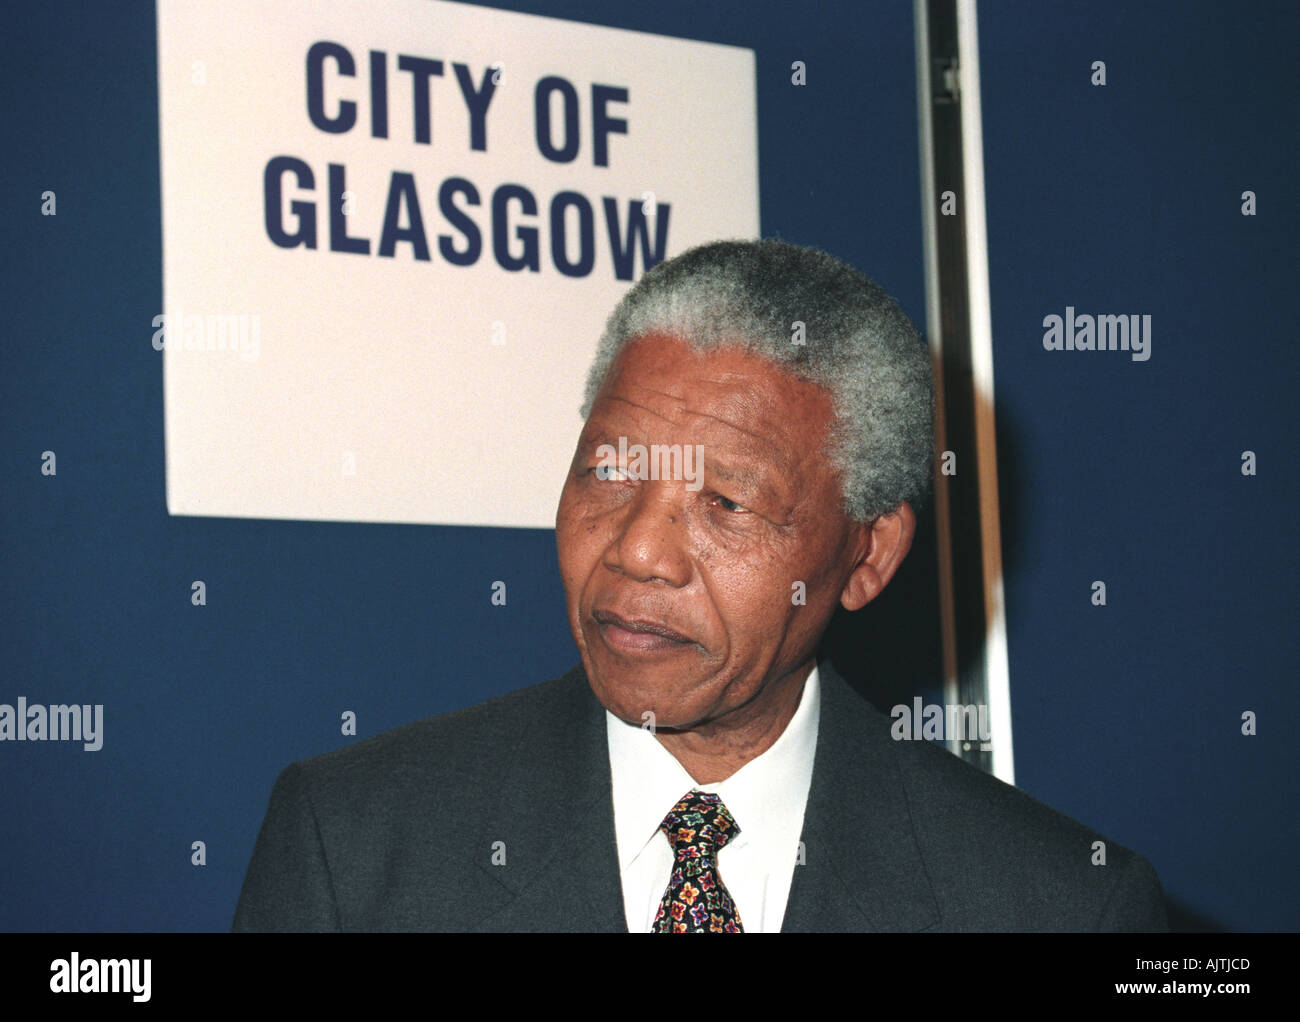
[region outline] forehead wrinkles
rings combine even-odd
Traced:
[[[696,427],[691,434],[713,432],[718,428],[743,435],[767,451],[774,443],[786,448],[788,441],[781,418],[767,413],[766,388],[756,387],[744,377],[728,373],[723,379],[696,378],[697,388],[711,392],[701,396],[693,395],[688,399],[679,392],[665,391],[625,378],[620,380],[619,392],[608,395],[610,401],[648,412],[653,416],[676,427]]]

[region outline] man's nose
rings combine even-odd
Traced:
[[[685,500],[687,496],[683,482],[661,481],[643,481],[627,505],[617,541],[610,546],[606,564],[637,581],[661,580],[675,587],[685,586],[690,581],[691,569],[688,550]]]

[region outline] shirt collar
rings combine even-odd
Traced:
[[[614,807],[614,820],[620,867],[625,870],[653,840],[666,813],[691,788],[718,794],[738,824],[741,833],[729,844],[738,848],[751,845],[778,859],[788,859],[792,853],[782,838],[787,831],[799,832],[811,780],[820,712],[820,683],[816,664],[804,684],[797,712],[774,744],[723,782],[699,785],[648,729],[624,722],[606,710],[607,732]]]

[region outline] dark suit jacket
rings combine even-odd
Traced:
[[[424,720],[287,767],[275,784],[234,917],[234,931],[348,930],[626,931],[615,839],[604,712],[579,666],[559,678],[467,709]],[[1163,930],[1167,926],[1161,886],[1149,862],[1133,852],[1107,840],[1105,865],[1091,865],[1095,833],[930,743],[892,739],[889,719],[860,696],[823,660],[820,728],[802,837],[807,863],[795,867],[783,931],[916,931]]]

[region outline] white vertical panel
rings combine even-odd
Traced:
[[[966,246],[971,358],[974,384],[977,394],[975,423],[979,478],[981,538],[986,616],[985,661],[991,732],[993,736],[992,772],[1007,783],[1014,783],[1014,770],[1009,675],[1004,598],[995,430],[993,346],[988,271],[981,104],[976,0],[957,0],[960,99],[966,220]]]

